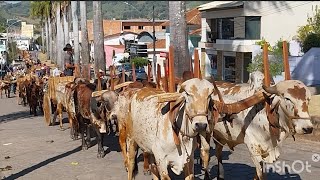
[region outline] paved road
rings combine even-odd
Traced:
[[[69,138],[69,130],[61,131],[58,126],[52,127],[46,126],[42,116],[36,117],[31,117],[28,113],[28,108],[16,105],[16,99],[12,98],[11,99],[3,98],[0,102],[0,169],[10,165],[13,170],[4,171],[0,172],[0,178],[7,177],[4,179],[49,180],[86,180],[90,179],[103,180],[125,180],[127,175],[123,165],[119,146],[117,142],[117,137],[111,136],[105,138],[105,148],[107,152],[106,156],[102,159],[96,159],[97,145],[84,152],[80,148],[80,140],[74,141]],[[309,173],[306,169],[300,173],[295,173],[289,170],[283,172],[279,171],[268,174],[269,179],[301,179],[312,180],[319,179],[320,175],[320,162],[313,162],[311,158],[314,153],[320,154],[320,143],[297,139],[294,143],[290,137],[284,144],[279,166],[293,164],[295,169],[299,171],[301,166],[301,162],[308,162],[311,166]],[[246,150],[246,146],[241,145],[235,148],[235,152],[230,153],[226,148],[224,152],[224,164],[226,176],[226,180],[252,179],[254,172],[254,167]],[[137,175],[136,179],[141,180],[151,180],[152,176],[144,176],[142,172],[142,161],[139,165],[140,172]],[[212,177],[216,178],[216,158],[212,157],[210,165]],[[197,179],[203,179],[199,164],[195,165]],[[182,179],[182,176],[174,176],[174,179]],[[199,153],[195,154],[199,159]],[[214,150],[212,150],[212,156],[214,155]],[[64,125],[68,128],[68,123]],[[11,158],[6,159],[7,155]]]

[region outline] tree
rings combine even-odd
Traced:
[[[132,63],[134,63],[137,68],[139,67],[143,67],[147,65],[148,65],[149,61],[145,58],[141,57],[136,57],[132,59],[131,62]]]
[[[48,54],[49,48],[49,42],[48,35],[49,37],[48,27],[48,23],[47,18],[49,17],[50,11],[50,2],[48,1],[32,1],[30,5],[31,6],[30,13],[31,17],[34,18],[40,18],[41,34],[41,42],[45,42],[44,39],[45,38],[46,38],[46,45],[42,44],[43,47],[42,50],[43,53],[47,52]],[[44,36],[44,31],[46,35],[47,36]]]
[[[70,8],[70,1],[63,1],[62,4],[62,10],[63,22],[64,38],[64,44],[66,44],[70,42],[69,31],[69,26],[68,19],[70,19],[69,15],[70,13],[69,14]]]
[[[71,1],[72,20],[73,33],[74,45],[73,43],[74,49],[74,63],[78,69],[79,66],[80,59],[79,42],[79,30],[77,10],[77,5],[78,1]],[[79,70],[77,69],[76,69],[77,71]]]
[[[170,43],[174,48],[174,57],[175,75],[178,77],[182,77],[183,72],[185,71],[189,71],[190,70],[190,66],[185,65],[190,63],[188,49],[187,33],[186,28],[187,30],[186,18],[185,14],[186,10],[186,6],[185,1],[169,1],[169,9],[170,31]]]
[[[82,44],[81,53],[82,62],[85,67],[86,72],[90,71],[87,69],[89,62],[90,58],[89,53],[89,43],[88,38],[87,21],[87,16],[86,1],[80,1],[80,7],[81,25],[81,46]],[[83,73],[86,79],[87,78],[89,77],[86,77],[88,73]]]
[[[93,1],[93,10],[94,14],[93,19],[93,25],[94,45],[94,56],[95,72],[96,76],[98,74],[97,70],[101,69],[104,73],[106,69],[106,63],[104,49],[104,41],[103,43],[104,35],[103,27],[102,10],[101,1]]]
[[[307,36],[312,33],[319,34],[320,34],[320,9],[318,9],[318,6],[315,6],[315,8],[312,7],[312,9],[313,15],[311,16],[308,15],[307,20],[307,24],[303,26],[300,27],[297,32],[298,33],[298,37],[301,42],[304,42]]]
[[[276,43],[272,48],[269,43],[268,46],[269,64],[269,68],[270,74],[273,78],[274,77],[277,75],[281,75],[283,71],[283,40],[281,39],[276,42]],[[264,72],[263,65],[263,52],[260,53],[254,57],[253,62],[248,65],[247,69],[250,73],[255,71],[259,71]],[[257,42],[257,44],[261,46],[262,49],[263,47],[266,42],[264,38],[262,41]]]
[[[303,42],[302,47],[303,45],[302,51],[305,53],[309,51],[312,47],[320,47],[320,34],[311,33],[310,35],[309,33]]]
[[[56,6],[56,27],[57,32],[56,45],[60,45],[56,47],[57,59],[57,63],[63,70],[64,68],[63,49],[63,47],[60,47],[64,45],[64,36],[62,23],[61,16],[61,2],[55,2]]]

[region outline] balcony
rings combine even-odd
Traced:
[[[255,49],[253,49],[256,42],[261,40],[253,40],[241,39],[229,40],[221,39],[217,39],[214,47],[215,47],[216,50],[228,51],[241,52],[251,52]]]

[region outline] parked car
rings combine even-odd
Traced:
[[[143,67],[139,67],[141,68],[138,68],[135,70],[136,78],[137,81],[147,80],[147,75],[144,68]],[[129,77],[132,78],[132,74],[131,72]]]

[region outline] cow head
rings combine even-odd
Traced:
[[[271,97],[271,109],[275,109],[279,116],[279,125],[287,131],[292,133],[305,134],[311,133],[313,129],[313,126],[311,122],[309,113],[308,108],[309,102],[311,98],[311,94],[307,87],[300,81],[296,80],[285,80],[287,81],[282,81],[278,83],[274,86],[267,88],[268,87],[263,87],[267,92],[276,95],[273,97]]]
[[[113,110],[115,102],[118,100],[118,94],[116,92],[112,91],[107,91],[105,92],[96,98],[97,102],[99,102],[99,114],[102,119],[106,120],[110,120],[111,111]]]
[[[193,78],[183,82],[178,90],[179,93],[181,93],[180,97],[174,102],[170,109],[171,118],[175,119],[177,123],[181,126],[180,129],[187,135],[192,136],[198,133],[198,132],[209,131],[208,119],[209,111],[208,107],[211,99],[211,94],[213,93],[214,89],[213,85],[209,81],[202,79]],[[182,111],[181,111],[184,107],[183,116],[178,117]]]

